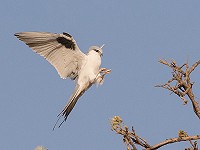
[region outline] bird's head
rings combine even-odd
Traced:
[[[103,56],[103,52],[102,48],[104,47],[104,43],[101,47],[97,46],[91,46],[89,49],[88,53],[91,53],[89,52],[93,51],[97,53],[102,57]]]

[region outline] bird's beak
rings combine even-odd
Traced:
[[[100,48],[102,49],[105,45],[104,43]]]

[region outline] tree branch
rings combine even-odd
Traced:
[[[168,139],[164,141],[157,144],[156,144],[150,148],[145,149],[148,150],[155,150],[159,148],[168,144],[175,143],[183,141],[187,141],[196,140],[200,139],[200,135],[195,135],[195,136],[181,137],[183,138],[177,137],[179,138],[174,138]]]
[[[125,125],[123,125],[123,123],[122,119],[118,116],[114,116],[111,120],[111,127],[112,131],[114,131],[118,134],[122,135],[123,137],[123,141],[126,145],[127,146],[127,150],[137,150],[137,149],[136,145],[140,146],[146,150],[155,150],[160,148],[168,144],[180,142],[185,141],[189,141],[192,146],[189,150],[198,150],[197,143],[196,141],[193,144],[192,140],[197,140],[200,139],[200,135],[188,136],[188,135],[185,131],[181,130],[178,133],[178,137],[168,139],[152,146],[144,139],[137,135],[135,131],[132,126],[132,131],[129,131],[127,126]]]
[[[190,81],[190,75],[200,63],[200,60],[195,63],[190,67],[189,67],[188,63],[181,65],[183,66],[178,66],[174,59],[173,61],[172,59],[171,63],[170,63],[165,60],[159,60],[159,62],[169,67],[173,70],[172,74],[172,78],[166,83],[161,85],[157,85],[154,87],[161,87],[171,91],[173,93],[180,97],[183,101],[184,103],[182,104],[187,104],[188,100],[187,101],[186,96],[188,97],[192,104],[194,112],[198,117],[200,120],[200,108],[198,103],[195,99],[193,92],[192,87],[194,83]],[[174,82],[175,82],[175,86],[171,84]]]

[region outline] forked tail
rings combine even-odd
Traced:
[[[71,97],[70,98],[70,99],[64,108],[58,115],[57,118],[58,116],[58,118],[53,128],[53,130],[54,130],[58,123],[61,117],[64,116],[64,120],[62,121],[58,127],[58,128],[66,121],[68,116],[74,107],[76,103],[79,98],[85,91],[82,91],[79,85],[77,85]]]

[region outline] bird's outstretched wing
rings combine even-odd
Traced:
[[[67,33],[59,34],[44,32],[22,32],[20,33],[16,33],[15,36],[25,43],[37,53],[39,54],[49,61],[56,69],[61,78],[66,78],[68,77],[72,79],[76,79],[78,75],[78,72],[81,68],[82,64],[85,60],[86,59],[86,55],[80,51],[80,50],[76,42],[71,35]]]

